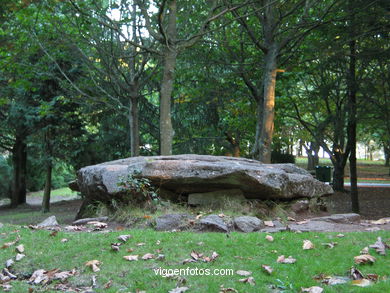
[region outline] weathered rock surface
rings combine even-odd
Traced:
[[[309,201],[307,200],[299,200],[295,202],[291,205],[291,210],[296,213],[301,213],[307,211],[309,208]]]
[[[282,223],[278,220],[274,220],[272,221],[274,225],[273,227],[267,227],[260,230],[260,232],[271,233],[279,232],[288,230],[287,226]]]
[[[245,201],[246,199],[243,193],[240,189],[229,189],[225,190],[221,190],[202,193],[193,193],[189,194],[188,199],[188,204],[192,205],[211,206],[222,206],[230,201],[230,202],[238,204]]]
[[[359,223],[361,219],[361,217],[359,214],[353,213],[348,213],[346,214],[334,214],[329,216],[312,218],[311,221],[321,221],[325,222],[342,223],[348,224],[351,223]]]
[[[256,231],[262,228],[263,224],[263,222],[261,220],[256,217],[248,216],[242,216],[234,218],[233,223],[234,221],[234,225],[239,231],[247,233],[251,232]]]
[[[263,164],[255,160],[240,158],[199,155],[177,155],[174,156],[134,157],[86,167],[79,170],[77,182],[80,190],[87,200],[108,201],[121,195],[121,189],[117,184],[127,175],[136,172],[140,172],[138,176],[150,179],[154,185],[178,194],[186,194],[207,192],[225,189],[240,189],[247,198],[270,199],[277,199],[310,198],[333,193],[332,187],[316,180],[306,171],[292,164]]]
[[[217,215],[209,215],[199,221],[200,226],[200,230],[205,231],[225,232],[226,232],[230,231],[227,225],[223,220],[222,218]]]
[[[108,217],[96,217],[94,218],[87,218],[79,219],[73,222],[72,225],[76,225],[75,226],[79,225],[83,225],[89,223],[87,222],[95,221],[104,222],[108,221]]]
[[[51,216],[47,218],[43,221],[40,223],[36,225],[39,227],[48,227],[57,226],[59,225],[56,219],[56,216],[52,215],[54,216]]]
[[[190,215],[186,214],[167,214],[156,218],[156,224],[155,229],[159,231],[171,231],[175,229],[182,229],[188,227],[189,223],[187,222],[192,218]]]

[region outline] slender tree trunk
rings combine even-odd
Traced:
[[[260,142],[261,140],[261,150],[259,159],[264,163],[271,163],[272,140],[274,129],[275,103],[275,92],[277,68],[277,59],[278,49],[276,44],[272,44],[269,49],[265,57],[265,63],[263,83],[264,87],[264,103],[263,107],[262,128]]]
[[[26,174],[27,154],[27,150],[26,152],[27,147],[25,141],[25,137],[17,134],[15,139],[15,143],[13,147],[12,153],[13,169],[13,183],[11,199],[11,207],[15,208],[17,205],[22,204],[26,202]]]
[[[356,108],[356,94],[357,90],[356,79],[356,43],[355,39],[354,26],[353,1],[349,0],[349,11],[351,15],[350,32],[350,37],[351,41],[349,42],[350,56],[349,62],[348,85],[348,102],[349,106],[348,133],[348,140],[350,151],[349,157],[350,169],[350,181],[351,185],[350,190],[351,197],[352,211],[359,214],[359,203],[357,183],[356,151],[356,117],[357,113]]]
[[[49,212],[50,210],[50,200],[51,196],[52,180],[52,163],[50,158],[47,163],[46,170],[46,176],[44,192],[42,203],[42,212],[45,213]]]
[[[44,139],[45,144],[46,162],[46,175],[44,193],[42,203],[42,213],[46,213],[50,211],[50,202],[52,183],[52,156],[53,154],[51,142],[51,131],[50,129],[46,131]]]
[[[175,42],[177,33],[176,26],[176,12],[177,8],[176,4],[176,0],[170,0],[168,6],[169,10],[167,32],[168,39],[164,51],[164,65],[160,97],[160,137],[161,155],[172,155],[173,131],[171,115],[171,101],[173,89],[175,75],[176,59],[178,54]]]
[[[309,147],[307,147],[303,144],[304,148],[305,147],[308,157],[308,162],[307,169],[310,170],[314,170],[315,168],[319,163],[319,158],[318,154],[319,150],[319,146],[318,144],[314,142],[310,142],[310,143]]]
[[[130,99],[129,121],[130,137],[130,147],[131,155],[132,157],[139,156],[139,149],[140,145],[139,134],[139,120],[138,99],[139,101],[138,96],[132,96]]]

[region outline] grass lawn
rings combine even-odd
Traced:
[[[77,195],[77,192],[73,191],[70,188],[66,187],[62,187],[64,188],[55,189],[51,191],[51,197],[56,197],[60,196],[65,197],[73,197]],[[43,197],[44,190],[41,191],[33,192],[28,193],[28,196],[33,197]]]
[[[64,270],[76,269],[79,274],[67,280],[74,288],[90,286],[92,275],[96,276],[98,286],[95,292],[136,292],[144,290],[148,292],[167,292],[176,287],[177,280],[156,275],[153,269],[184,269],[188,268],[209,269],[226,269],[251,271],[256,283],[254,286],[237,281],[245,277],[235,274],[231,276],[183,276],[187,281],[183,286],[189,287],[188,292],[219,292],[221,284],[226,288],[234,288],[239,292],[271,292],[271,284],[286,286],[287,290],[274,292],[300,292],[301,287],[322,286],[325,292],[390,292],[390,284],[389,275],[390,255],[380,256],[371,248],[371,253],[378,260],[372,265],[356,265],[361,272],[380,275],[380,280],[368,288],[362,288],[347,284],[328,286],[313,280],[313,276],[320,274],[335,276],[348,276],[348,271],[354,264],[353,257],[358,255],[361,249],[375,242],[378,236],[389,243],[390,231],[346,233],[344,238],[335,237],[337,233],[303,233],[299,234],[288,232],[273,234],[274,242],[270,242],[265,239],[265,233],[231,233],[228,237],[222,233],[157,232],[149,229],[143,230],[86,233],[82,232],[60,232],[55,236],[49,236],[50,231],[32,230],[18,226],[6,225],[0,230],[0,247],[6,242],[13,241],[19,233],[21,239],[19,244],[24,244],[26,257],[13,265],[14,271],[20,276],[30,276],[35,270],[42,269],[49,270],[57,268]],[[215,250],[220,256],[214,261],[182,264],[183,260],[189,258],[192,250],[210,256]],[[26,280],[12,281],[13,292],[27,292],[30,287],[34,287],[34,292],[44,291],[41,286],[28,285]],[[117,237],[122,234],[131,234],[133,237],[120,247],[120,252],[111,251],[110,243],[118,242]],[[4,264],[7,259],[16,256],[13,246],[0,250],[0,263]],[[85,266],[85,262],[95,259],[101,261],[100,271],[95,273]],[[298,260],[293,264],[280,264],[275,261],[279,255],[292,256]],[[161,253],[165,255],[165,260],[141,260],[142,256],[147,253],[157,254]],[[302,250],[303,239],[310,239],[316,247],[311,250]],[[274,271],[270,276],[261,269],[262,263],[271,266]],[[140,260],[131,262],[122,258],[126,255],[140,255]],[[339,242],[332,250],[320,244],[329,242]],[[103,285],[112,280],[112,286],[106,290]],[[61,238],[68,238],[68,242],[62,243]],[[51,283],[44,292],[50,292]],[[146,243],[140,247],[137,243]],[[128,252],[131,247],[134,251]]]

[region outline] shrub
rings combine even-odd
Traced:
[[[295,156],[291,154],[288,154],[277,151],[272,151],[271,156],[271,163],[295,163]]]

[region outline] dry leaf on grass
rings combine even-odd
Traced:
[[[18,261],[19,261],[25,257],[25,255],[23,254],[18,253],[15,257],[15,260]]]
[[[269,241],[269,242],[273,242],[274,240],[273,236],[269,235],[266,235],[265,239]]]
[[[304,221],[300,221],[296,222],[296,224],[301,225],[305,224],[309,222],[309,220],[302,220]]]
[[[355,256],[354,259],[355,264],[359,264],[374,263],[376,261],[375,257],[372,256],[368,254],[364,254],[364,255]]]
[[[109,280],[108,282],[103,285],[103,286],[105,289],[109,289],[112,285],[113,282],[111,281],[113,280]]]
[[[225,216],[225,214],[221,213],[217,215],[221,218],[224,218]]]
[[[341,234],[337,234],[336,237],[340,238],[345,237],[345,235],[340,233]]]
[[[147,243],[137,243],[136,246],[141,247],[139,246],[143,246]]]
[[[288,218],[287,216],[287,220],[290,221],[294,221],[295,223],[296,219],[294,218],[289,216]]]
[[[331,242],[329,243],[322,243],[322,245],[331,249],[332,249],[339,243],[335,242]]]
[[[296,262],[296,259],[295,259],[290,256],[287,258],[286,259],[284,255],[282,255],[278,257],[277,260],[278,263],[292,264]]]
[[[265,265],[260,266],[264,269],[263,270],[269,274],[272,274],[273,270],[273,268],[271,266]]]
[[[303,240],[303,244],[302,248],[305,250],[315,249],[314,248],[314,244],[309,240]]]
[[[248,283],[253,286],[255,285],[255,279],[252,277],[247,277],[249,278],[239,279],[239,282]]]
[[[69,241],[68,239],[64,238],[62,240],[61,238],[61,243],[65,243]]]
[[[4,275],[5,276],[10,278],[11,279],[17,279],[17,276],[13,274],[10,272],[9,271],[7,268],[3,268],[2,272]]]
[[[386,248],[389,248],[389,246],[385,243],[382,241],[381,237],[378,237],[376,242],[372,245],[369,245],[369,247],[375,249],[378,254],[382,255],[386,255]]]
[[[130,261],[138,261],[138,259],[139,255],[126,255],[128,256],[123,256],[124,259]]]
[[[275,226],[273,222],[274,221],[264,221],[264,225],[270,227],[274,227]]]
[[[177,287],[169,291],[169,293],[181,293],[186,291],[190,289],[187,287]]]
[[[243,270],[239,270],[235,272],[237,273],[236,274],[240,275],[241,276],[249,276],[253,273],[252,272]]]
[[[320,287],[316,286],[311,286],[313,287],[305,288],[301,288],[301,292],[317,293],[322,293],[324,289]]]
[[[101,262],[97,260],[92,260],[87,262],[86,261],[85,266],[86,266],[91,268],[93,272],[97,272],[100,271],[99,265],[100,267],[101,263]]]
[[[364,247],[360,252],[360,254],[369,254],[369,248],[368,247]]]
[[[235,289],[230,287],[231,288],[224,288],[224,285],[222,285],[221,284],[219,293],[225,293],[232,292],[237,293],[239,292]]]
[[[126,241],[132,237],[133,236],[129,235],[119,235],[117,239],[123,242],[128,242]]]
[[[374,283],[370,280],[366,279],[361,279],[357,280],[354,280],[350,283],[353,285],[361,287],[366,287],[371,285]]]
[[[154,255],[150,253],[147,253],[141,257],[143,258],[141,259],[146,260],[153,259],[155,256]]]
[[[353,280],[358,280],[363,279],[365,278],[363,274],[357,269],[354,267],[352,267],[350,271],[350,276],[352,279]]]
[[[120,249],[120,247],[122,243],[111,243],[111,249],[116,252],[118,252]]]
[[[25,250],[24,245],[22,244],[17,246],[16,245],[15,251],[19,253],[23,253]]]
[[[54,231],[50,233],[49,236],[51,237],[55,237],[58,233],[58,231]]]
[[[19,237],[14,240],[15,241],[4,243],[1,248],[1,249],[5,249],[16,244],[20,239],[20,237]]]
[[[8,259],[5,264],[6,268],[7,268],[11,267],[14,263],[13,259]]]

